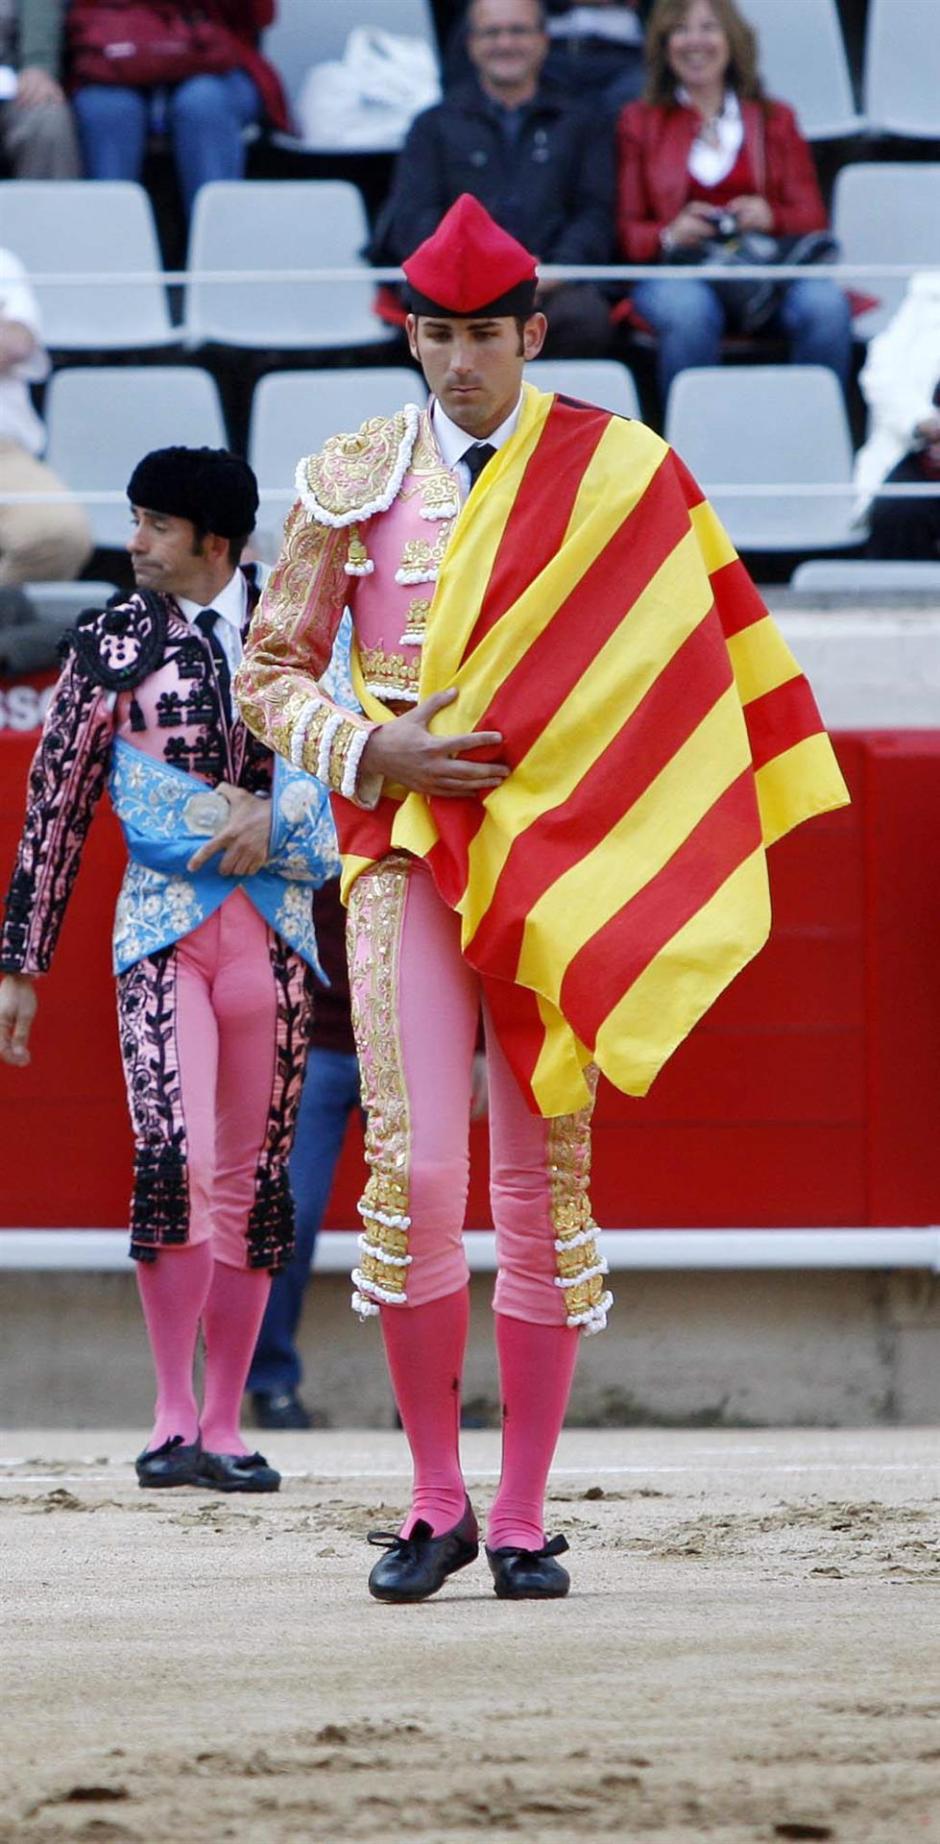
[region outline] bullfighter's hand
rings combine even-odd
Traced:
[[[223,795],[229,804],[229,815],[220,830],[194,853],[188,864],[189,871],[196,872],[218,853],[222,853],[218,868],[224,876],[251,876],[263,867],[269,855],[272,809],[271,802],[226,782],[221,782],[215,791]]]
[[[30,977],[19,974],[7,974],[0,981],[0,1060],[16,1067],[24,1067],[31,1062],[28,1042],[38,1003],[33,981]]]
[[[433,735],[428,726],[436,713],[454,701],[458,692],[449,690],[433,694],[416,708],[373,730],[363,752],[361,767],[364,774],[376,774],[420,793],[456,797],[486,793],[502,784],[510,772],[507,765],[497,762],[474,762],[461,759],[466,752],[497,747],[503,740],[499,732],[487,731],[449,736]]]

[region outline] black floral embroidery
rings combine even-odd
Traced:
[[[121,1052],[135,1142],[134,1186],[131,1205],[131,1254],[134,1259],[153,1262],[160,1247],[184,1244],[189,1236],[189,1200],[186,1141],[175,1036],[177,959],[173,946],[137,962],[118,978],[118,1015]]]
[[[82,848],[108,772],[112,738],[111,716],[102,690],[72,661],[66,665],[55,690],[29,776],[26,818],[8,894],[0,952],[0,971],[44,972],[49,968],[79,865]]]
[[[292,1256],[294,1237],[294,1212],[288,1177],[288,1167],[306,1062],[312,1009],[313,974],[304,961],[273,932],[270,936],[270,956],[277,997],[277,1042],[274,1079],[266,1135],[256,1170],[254,1202],[247,1222],[248,1266],[279,1271]]]

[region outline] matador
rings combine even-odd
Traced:
[[[478,1555],[478,1531],[459,1460],[459,1392],[468,1321],[468,1270],[463,1248],[471,1067],[481,1007],[489,1068],[491,1195],[497,1262],[494,1304],[502,1409],[502,1470],[485,1537],[498,1598],[558,1597],[569,1589],[562,1536],[546,1538],[542,1503],[582,1336],[603,1328],[611,1299],[588,1192],[591,1106],[598,1072],[638,1095],[713,999],[759,947],[770,925],[764,846],[788,827],[847,798],[811,693],[706,501],[677,456],[648,428],[523,382],[523,365],[540,351],[547,321],[535,308],[536,260],[466,194],[404,265],[410,296],[407,338],[431,390],[430,405],[371,420],[300,463],[282,551],[253,621],[236,691],[248,725],[276,751],[329,784],[343,857],[353,1012],[367,1118],[368,1177],[353,1304],[380,1319],[395,1397],[415,1467],[412,1506],[398,1533],[372,1533],[383,1550],[368,1584],[380,1600],[421,1600]],[[353,612],[355,712],[333,703],[320,685],[345,606]]]

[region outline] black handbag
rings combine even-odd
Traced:
[[[725,308],[731,329],[748,334],[758,332],[772,319],[789,284],[771,277],[732,279],[735,266],[772,265],[781,263],[807,265],[836,261],[839,254],[839,244],[829,230],[814,231],[803,235],[779,238],[760,232],[739,232],[731,220],[725,234],[714,237],[694,250],[669,252],[669,262],[717,263],[731,271],[728,280],[711,281]]]

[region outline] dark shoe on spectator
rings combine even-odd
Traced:
[[[525,1598],[561,1598],[569,1592],[570,1578],[567,1572],[554,1558],[568,1550],[567,1540],[560,1535],[553,1538],[537,1551],[508,1546],[486,1551],[487,1560],[493,1575],[495,1591],[498,1598],[520,1599]]]
[[[220,1454],[203,1451],[200,1456],[194,1484],[225,1492],[252,1493],[264,1493],[278,1491],[282,1476],[257,1452],[247,1455]]]
[[[258,1427],[264,1429],[310,1429],[314,1424],[313,1417],[295,1390],[280,1392],[255,1391],[252,1395],[255,1422]]]
[[[201,1452],[199,1440],[187,1445],[181,1435],[175,1435],[153,1450],[143,1452],[135,1459],[135,1468],[139,1484],[143,1487],[163,1488],[196,1484]]]
[[[420,1601],[436,1593],[449,1575],[473,1562],[479,1553],[478,1526],[468,1498],[461,1519],[451,1530],[435,1537],[427,1521],[418,1519],[407,1539],[390,1532],[370,1532],[368,1538],[369,1544],[386,1549],[386,1553],[373,1567],[368,1580],[369,1591],[379,1600],[399,1603]]]

